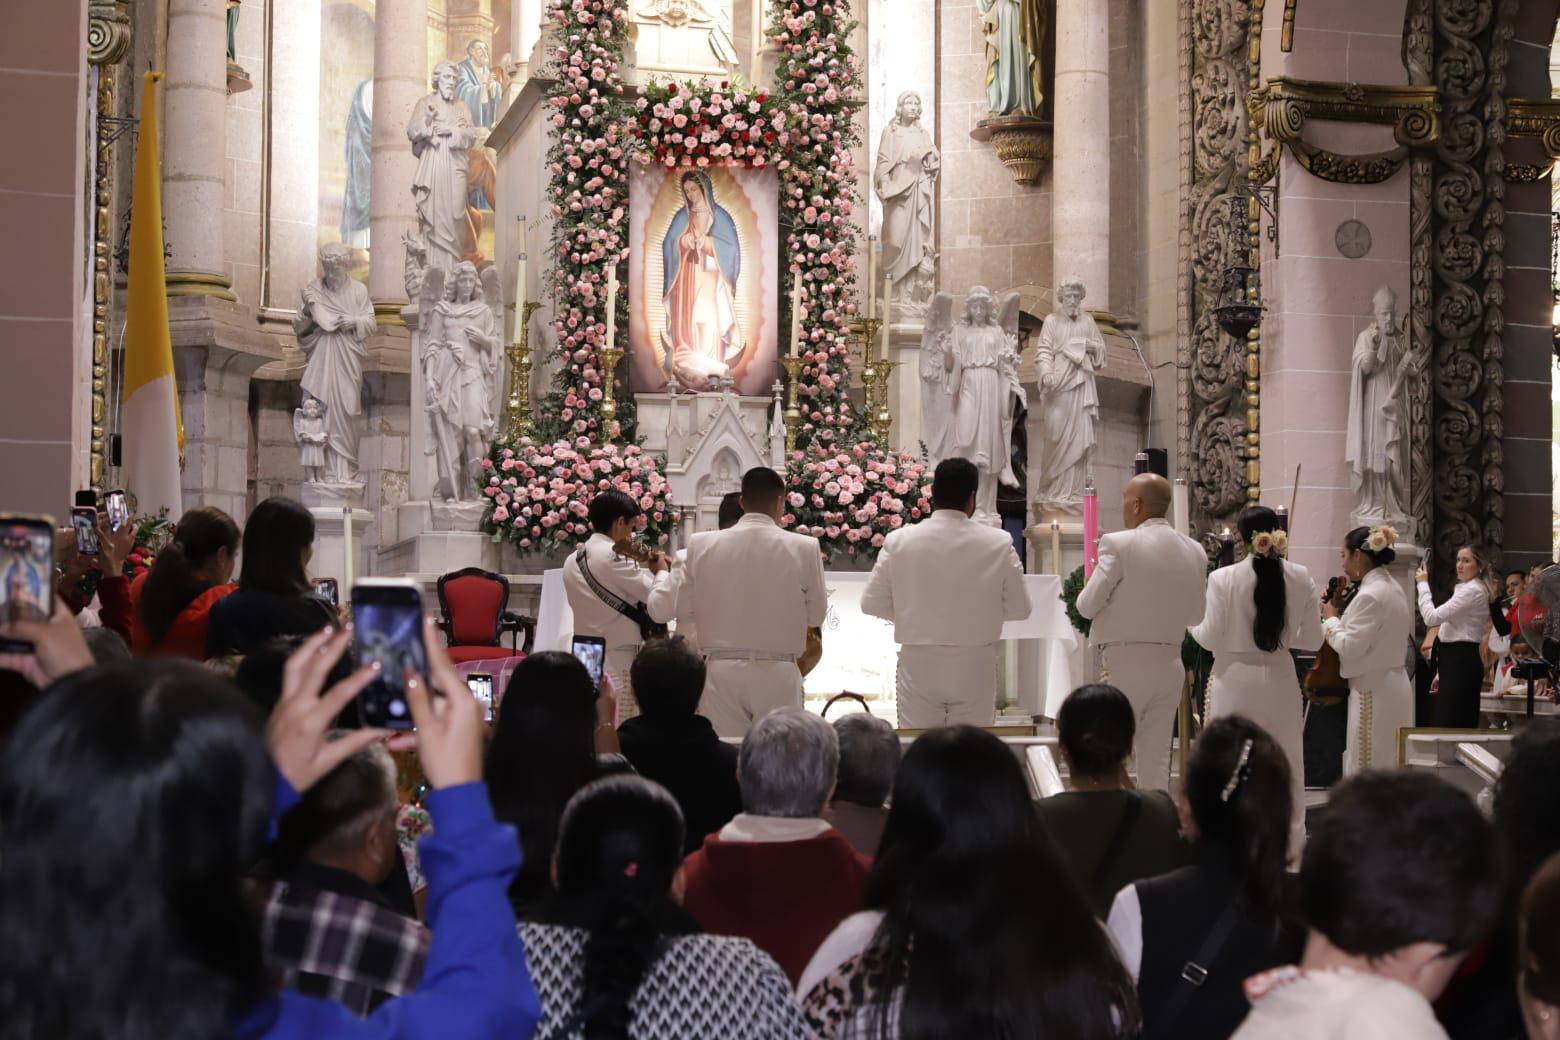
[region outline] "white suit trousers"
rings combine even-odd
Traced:
[[[965,724],[986,727],[993,725],[995,716],[995,656],[993,643],[979,646],[951,646],[905,645],[900,648],[897,669],[898,724],[900,728],[927,729],[948,725]]]
[[[803,706],[802,676],[795,662],[786,660],[756,660],[721,658],[706,658],[706,680],[699,708],[700,713],[709,719],[717,734],[722,737],[743,737],[757,720],[776,708]]]
[[[1185,677],[1179,646],[1143,643],[1123,643],[1106,646],[1103,651],[1106,681],[1121,690],[1132,704],[1136,717],[1134,749],[1138,787],[1145,790],[1169,788],[1171,731],[1180,700]]]

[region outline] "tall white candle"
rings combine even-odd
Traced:
[[[513,301],[515,310],[511,342],[516,343],[520,340],[524,321],[524,307],[527,297],[527,243],[526,239],[527,225],[525,216],[519,216],[519,248],[515,294]]]
[[[876,265],[877,253],[875,236],[869,236],[867,254],[867,307],[865,317],[869,319],[876,317]],[[871,343],[866,345],[870,351]]]
[[[792,319],[791,323],[790,352],[791,356],[797,356],[800,350],[801,330],[801,274],[798,270],[793,276],[793,284],[791,294],[791,309]]]
[[[616,268],[613,266],[608,268],[608,279],[605,346],[611,348],[615,346],[615,300],[617,288]]]
[[[343,510],[344,529],[343,534],[343,543],[344,559],[342,573],[343,594],[349,596],[354,576],[353,569],[353,510],[351,506],[345,506]]]
[[[1187,483],[1184,478],[1177,478],[1173,484],[1172,507],[1172,521],[1175,530],[1183,535],[1189,535],[1189,492]]]

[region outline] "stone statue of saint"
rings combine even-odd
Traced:
[[[934,244],[936,181],[940,171],[940,157],[926,130],[919,123],[923,103],[918,93],[909,90],[899,96],[895,118],[882,132],[873,183],[884,209],[882,232],[884,272],[889,284],[889,301],[903,312],[917,316],[924,314],[934,287],[937,259]]]
[[[1086,289],[1077,277],[1063,279],[1057,288],[1057,309],[1046,317],[1039,334],[1036,363],[1037,378],[1042,396],[1041,445],[1035,459],[1040,472],[1036,506],[1043,513],[1081,513],[1083,491],[1089,481],[1089,464],[1097,438],[1100,413],[1095,374],[1105,365],[1106,352],[1103,338],[1093,318],[1080,308]]]
[[[1010,293],[1000,304],[990,290],[977,285],[966,295],[964,316],[956,322],[926,328],[941,346],[941,363],[946,376],[947,412],[938,442],[928,449],[938,460],[960,456],[974,463],[979,472],[975,518],[994,525],[1001,523],[996,510],[997,484],[1017,485],[1011,464],[1011,432],[1017,409],[1028,402],[1018,376],[1017,338],[1019,295]],[[940,292],[930,308],[935,324],[951,313],[951,298]]]
[[[436,493],[448,501],[460,501],[475,495],[479,468],[496,429],[497,384],[501,374],[501,302],[495,266],[485,267],[481,281],[475,265],[464,261],[457,265],[446,290],[441,273],[431,269],[424,281],[419,311],[425,316],[422,356],[427,421],[430,425],[427,452],[434,455],[437,475]]]
[[[987,59],[986,88],[988,108],[993,115],[1015,115],[1038,116],[1044,96],[1042,57],[1047,28],[1042,0],[977,0],[982,17]]]
[[[307,362],[300,384],[306,399],[313,398],[323,406],[323,420],[326,437],[322,466],[325,483],[355,483],[358,479],[357,453],[361,419],[362,362],[366,352],[365,340],[378,329],[367,287],[349,277],[350,250],[341,243],[329,243],[318,252],[324,276],[305,285],[293,328]]]
[[[440,61],[432,72],[433,91],[415,104],[407,131],[418,165],[412,187],[420,233],[429,265],[447,273],[462,261],[466,236],[468,188],[468,151],[477,138],[467,105],[456,96],[458,74],[454,64]]]
[[[300,408],[294,410],[293,431],[300,450],[300,462],[304,470],[306,483],[321,483],[326,460],[326,447],[328,439],[324,417],[324,407],[318,399],[306,395]]]
[[[1350,466],[1355,497],[1354,522],[1359,525],[1390,523],[1402,530],[1407,530],[1406,510],[1408,501],[1407,379],[1413,364],[1405,329],[1395,314],[1396,294],[1384,286],[1373,297],[1374,322],[1357,336],[1353,348],[1345,458]]]

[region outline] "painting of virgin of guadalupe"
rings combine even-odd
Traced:
[[[772,171],[717,167],[709,169],[645,169],[630,184],[630,344],[634,390],[662,390],[673,382],[685,390],[710,390],[730,379],[739,394],[765,395],[776,375],[775,333],[778,185]]]

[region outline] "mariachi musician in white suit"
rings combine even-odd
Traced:
[[[1208,556],[1199,544],[1171,527],[1164,518],[1171,504],[1171,486],[1162,476],[1145,472],[1131,479],[1123,489],[1123,530],[1101,536],[1095,570],[1076,600],[1077,612],[1091,620],[1090,641],[1101,650],[1109,681],[1127,695],[1137,717],[1134,745],[1138,785],[1145,789],[1169,789],[1170,735],[1185,676],[1180,653],[1186,630],[1203,620]]]
[[[1358,589],[1342,613],[1334,603],[1323,604],[1325,641],[1338,653],[1340,674],[1349,681],[1351,692],[1343,769],[1346,776],[1367,768],[1395,765],[1398,730],[1414,725],[1414,696],[1405,665],[1405,647],[1413,636],[1414,610],[1404,590],[1385,568],[1395,560],[1396,531],[1387,524],[1352,529],[1344,538],[1343,559],[1345,573]]]
[[[783,479],[775,471],[759,466],[743,475],[741,496],[742,516],[731,529],[693,534],[677,576],[665,571],[656,576],[646,608],[660,622],[686,617],[697,618],[699,645],[706,659],[706,682],[699,709],[722,737],[743,736],[757,719],[776,708],[803,705],[802,675],[798,662],[808,650],[808,630],[821,628],[827,612],[827,594],[819,544],[816,539],[779,527],[785,489]]]
[[[889,533],[862,594],[861,611],[893,622],[900,647],[897,675],[898,720],[901,728],[922,729],[955,724],[990,726],[995,718],[995,647],[1005,621],[1027,619],[1032,607],[1023,579],[1023,569],[1007,531],[973,520],[980,471],[965,458],[948,458],[937,464],[932,489],[933,514],[918,524]]]

